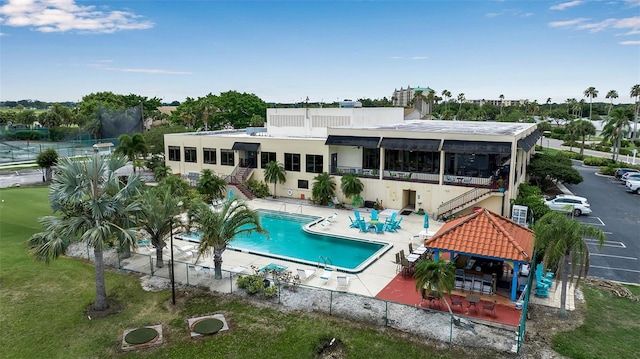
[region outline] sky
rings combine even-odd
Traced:
[[[165,102],[180,101],[233,90],[253,94],[268,102],[290,103],[304,101],[308,96],[310,102],[332,102],[347,99],[391,97],[394,90],[408,87],[429,87],[439,93],[447,89],[455,97],[462,92],[467,99],[526,99],[530,101],[562,103],[570,98],[585,99],[583,91],[592,86],[599,92],[595,101],[610,101],[604,97],[612,89],[619,93],[613,103],[631,103],[630,91],[632,86],[640,83],[640,0],[508,1],[453,0],[449,1],[311,1],[127,0],[109,1],[87,0],[1,0],[0,5],[0,101],[30,99],[50,102],[79,101],[87,94],[105,91],[159,98]]]

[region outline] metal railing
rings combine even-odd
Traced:
[[[451,212],[455,209],[457,209],[478,200],[482,197],[487,196],[494,191],[490,188],[473,188],[465,193],[454,198],[442,204],[438,207],[437,214],[438,218],[444,214]]]

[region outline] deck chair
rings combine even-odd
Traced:
[[[482,309],[483,315],[485,311],[489,311],[489,312],[495,319],[496,315],[495,308],[497,301],[495,300],[492,302],[483,302],[482,307]]]
[[[336,277],[337,281],[337,288],[340,289],[347,290],[349,285],[350,279],[350,277],[343,275],[339,275]]]
[[[203,277],[210,278],[208,279],[212,278],[212,269],[209,267],[202,267],[202,268]]]
[[[411,243],[408,244],[409,249],[409,253],[413,253],[413,244]]]
[[[371,212],[371,219],[372,221],[379,220],[378,211],[374,209]]]
[[[176,245],[173,246],[174,250],[174,254],[177,254],[178,257],[182,257],[184,259],[189,259],[193,257],[193,252],[189,250],[186,250]]]
[[[388,225],[395,223],[396,221],[397,212],[393,212],[391,216],[385,220],[385,224],[390,224]]]
[[[325,284],[329,282],[331,279],[333,275],[333,269],[329,268],[330,267],[325,267],[322,274],[321,274],[320,278]]]
[[[451,309],[453,310],[454,307],[459,306],[462,313],[463,311],[464,313],[463,301],[463,297],[455,295],[452,295],[450,296],[451,300]]]
[[[365,222],[363,218],[361,216],[359,211],[354,211],[354,215],[356,219],[356,221],[358,224],[358,226],[360,222]]]
[[[464,288],[465,276],[464,269],[456,269],[455,272],[454,288],[458,289],[462,289]]]
[[[367,223],[363,221],[359,222],[359,228],[360,232],[369,232],[369,227]]]
[[[549,278],[545,276],[544,268],[542,263],[540,263],[536,265],[536,271],[535,269],[536,275],[536,283],[542,283],[543,285],[547,284],[549,287],[554,282]]]
[[[378,234],[383,234],[385,231],[385,224],[383,223],[377,223],[375,227],[375,233]]]
[[[358,222],[355,220],[350,216],[349,215],[349,219],[351,223],[350,226],[350,228],[359,228],[359,222]]]
[[[402,264],[400,256],[400,252],[397,252],[395,255],[395,264],[397,265],[396,272],[396,273],[400,272],[401,268],[402,268]]]
[[[297,270],[297,274],[299,278],[302,282],[305,282],[315,275],[315,270],[311,269],[302,269],[298,268]]]

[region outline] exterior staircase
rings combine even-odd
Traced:
[[[256,198],[251,192],[248,187],[244,186],[244,182],[252,175],[254,168],[248,167],[243,167],[237,166],[232,173],[224,178],[224,179],[228,186],[233,186],[237,188],[246,198],[250,200]]]
[[[473,188],[465,193],[450,200],[441,204],[438,208],[437,213],[437,218],[440,218],[447,213],[452,214],[456,213],[472,206],[489,197],[494,193],[494,189],[490,188]]]

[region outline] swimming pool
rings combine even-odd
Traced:
[[[313,216],[287,213],[260,209],[256,211],[260,214],[262,226],[269,232],[269,237],[256,233],[238,235],[230,244],[228,248],[234,250],[311,265],[324,265],[325,261],[329,265],[344,272],[355,273],[361,272],[389,249],[391,245],[385,242],[365,240],[355,238],[311,233],[307,227],[315,225],[323,218]],[[177,238],[198,242],[200,236],[196,233],[176,235]]]

